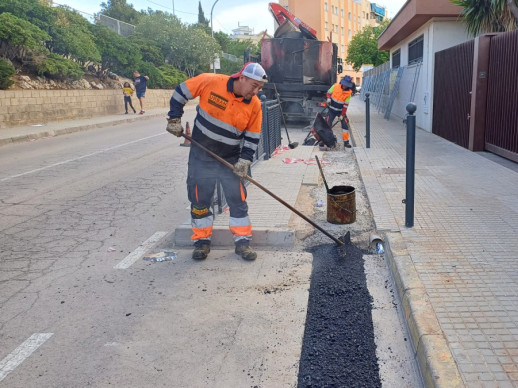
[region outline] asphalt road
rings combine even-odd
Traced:
[[[294,386],[286,376],[286,384],[268,383],[268,373],[277,376],[296,375],[297,364],[292,362],[297,352],[282,355],[286,338],[295,347],[300,346],[306,309],[302,296],[309,287],[310,260],[302,247],[290,252],[276,252],[275,266],[269,262],[250,268],[240,262],[226,263],[224,252],[214,252],[201,270],[190,262],[188,250],[177,253],[180,259],[171,273],[151,264],[132,266],[131,254],[139,249],[145,250],[188,217],[188,204],[185,187],[188,148],[178,146],[183,141],[165,133],[163,117],[144,121],[5,146],[0,154],[0,291],[0,386],[18,387],[141,386],[222,386]],[[374,386],[380,381],[387,387],[418,387],[411,351],[405,342],[382,257],[376,255],[365,261],[367,275],[362,284],[365,311],[372,309],[373,327],[361,327],[377,345],[376,355],[371,341],[368,374],[377,372],[374,364],[378,359],[379,375]],[[263,335],[247,342],[247,350],[241,347],[239,334],[246,336],[248,327]],[[202,351],[211,348],[224,349],[221,358]],[[286,305],[286,298],[292,298],[292,314],[278,309]],[[192,123],[194,112],[190,107],[183,118]],[[365,281],[375,299],[373,303],[366,293]],[[241,367],[245,359],[252,360],[249,368]],[[356,262],[359,275],[362,269],[360,256]],[[189,326],[185,322],[200,322],[200,327]],[[218,377],[208,382],[207,375]],[[271,286],[274,280],[283,286]]]
[[[0,155],[0,234],[2,248],[0,264],[0,346],[2,358],[28,340],[18,359],[48,338],[46,333],[41,333],[41,327],[58,334],[54,350],[39,367],[30,362],[24,362],[0,384],[6,383],[11,387],[33,387],[39,376],[41,386],[82,386],[101,369],[96,353],[99,343],[117,337],[116,332],[129,327],[121,322],[145,307],[146,279],[133,283],[130,275],[112,269],[119,261],[158,233],[171,230],[188,217],[185,183],[188,148],[177,146],[182,141],[165,132],[165,118],[150,118],[149,120],[25,143],[3,146]],[[192,109],[185,117],[192,116]]]

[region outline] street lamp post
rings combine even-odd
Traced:
[[[211,11],[211,34],[212,38],[214,37],[213,24],[213,11],[214,7],[219,0],[215,0],[215,1],[212,6]],[[215,62],[215,58],[213,61],[213,69],[214,73],[216,73]]]

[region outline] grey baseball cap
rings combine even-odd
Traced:
[[[238,78],[242,75],[257,81],[263,82],[267,82],[268,78],[266,73],[264,69],[259,63],[254,63],[250,62],[245,64],[239,72],[232,75],[231,78]]]

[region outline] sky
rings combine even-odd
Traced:
[[[248,26],[254,29],[254,33],[259,33],[267,29],[269,34],[273,34],[274,30],[273,18],[268,8],[268,3],[277,1],[267,0],[216,0],[201,0],[202,8],[206,18],[210,21],[212,5],[213,6],[213,31],[220,31],[229,34],[239,26]],[[197,23],[198,13],[198,0],[127,0],[127,4],[132,4],[137,11],[150,9],[173,13],[180,18],[183,23]],[[67,5],[81,12],[86,17],[100,11],[103,0],[54,0],[55,4]],[[407,0],[380,0],[375,3],[386,7],[388,17],[393,18]]]

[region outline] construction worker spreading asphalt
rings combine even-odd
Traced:
[[[266,71],[257,63],[246,63],[240,72],[231,76],[211,73],[204,73],[192,78],[177,86],[170,101],[170,108],[167,127],[167,131],[178,137],[182,136],[183,130],[181,123],[183,108],[187,101],[199,97],[199,102],[191,138],[234,166],[233,171],[213,158],[198,146],[191,147],[189,156],[187,184],[188,198],[191,203],[191,222],[193,234],[192,238],[195,248],[191,257],[196,260],[203,260],[209,255],[214,218],[210,208],[217,179],[221,182],[230,213],[229,226],[234,238],[236,253],[246,260],[255,260],[257,255],[250,246],[252,235],[252,226],[248,216],[247,191],[240,178],[246,178],[260,139],[262,118],[261,104],[257,96],[267,79]]]
[[[329,112],[326,120],[329,126],[331,127],[334,120],[338,115],[341,122],[342,132],[342,136],[345,148],[351,148],[349,137],[349,128],[348,121],[346,114],[348,108],[354,85],[350,76],[345,76],[340,82],[333,85],[327,92],[327,101]]]

